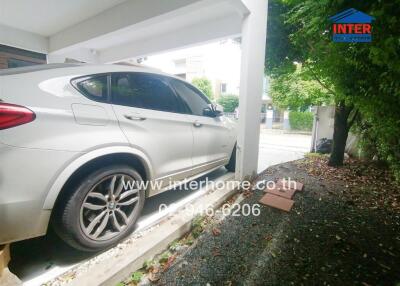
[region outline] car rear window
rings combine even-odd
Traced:
[[[94,76],[78,80],[75,83],[76,88],[83,94],[90,99],[100,102],[107,102],[108,98],[108,76],[106,75],[103,75],[99,76]]]

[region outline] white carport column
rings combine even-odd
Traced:
[[[239,106],[239,124],[237,144],[236,179],[241,180],[256,173],[257,172],[261,109],[263,89],[263,84],[266,40],[266,32],[268,0],[242,0],[251,12],[243,19],[242,28],[242,46],[240,87]]]

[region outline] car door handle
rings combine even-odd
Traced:
[[[200,122],[196,121],[193,123],[194,127],[201,127],[202,125]]]
[[[125,114],[124,117],[129,120],[142,121],[146,119],[147,118],[137,115],[133,115]]]

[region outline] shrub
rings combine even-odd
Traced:
[[[144,273],[140,271],[138,271],[134,272],[131,276],[131,282],[135,283],[135,285],[139,283],[143,277],[144,275]]]
[[[311,112],[301,112],[291,111],[289,114],[289,118],[290,126],[292,130],[297,130],[310,131],[312,130],[313,122],[313,113]]]
[[[224,112],[234,112],[237,107],[238,107],[239,103],[239,97],[235,95],[224,95],[220,97],[217,102],[224,108]]]

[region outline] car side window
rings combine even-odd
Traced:
[[[168,112],[179,112],[179,105],[177,97],[162,77],[157,75],[137,72],[139,73],[120,73],[112,74],[112,82],[111,91],[113,104],[121,105],[154,110]]]
[[[102,75],[98,76],[92,76],[77,80],[75,83],[76,88],[83,94],[90,99],[101,102],[107,102],[108,98],[108,76],[106,75]]]
[[[201,116],[205,116],[205,110],[209,109],[210,101],[199,91],[190,85],[182,81],[174,79],[171,79],[170,81],[175,90],[189,110],[191,114]]]

